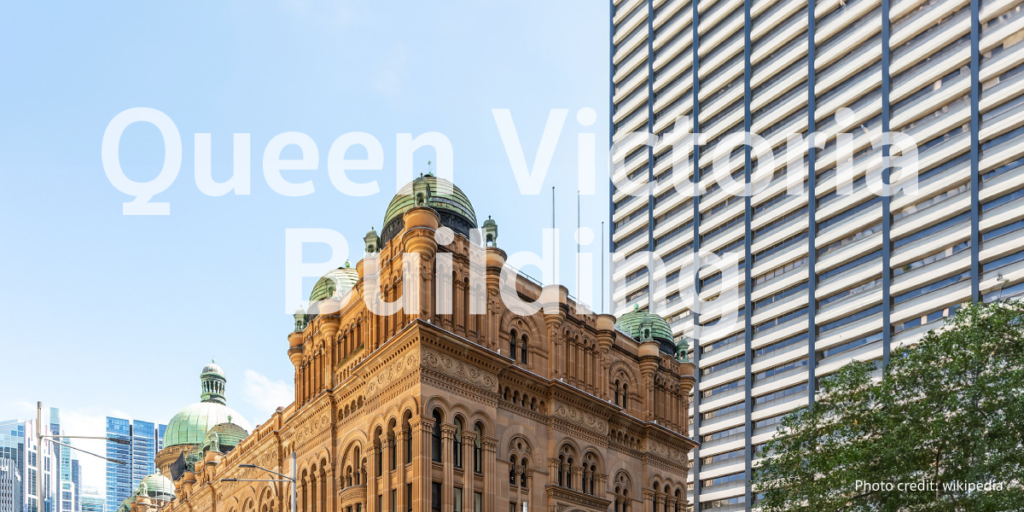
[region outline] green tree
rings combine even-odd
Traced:
[[[876,365],[866,362],[854,362],[821,381],[813,407],[798,409],[783,419],[781,432],[764,446],[764,456],[754,475],[755,492],[763,494],[757,505],[766,512],[801,510],[816,511],[956,511],[975,512],[1024,510],[1024,302],[967,305],[946,321],[944,328],[927,333],[917,345],[894,350],[880,381],[871,379]],[[997,484],[1002,486],[970,491],[956,484]],[[866,488],[857,482],[894,484],[893,490]],[[899,484],[922,487],[900,489]]]

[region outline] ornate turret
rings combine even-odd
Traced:
[[[297,333],[301,333],[305,328],[306,324],[306,319],[305,312],[300,306],[296,311],[293,316],[295,320],[295,327],[293,332]]]
[[[684,336],[679,338],[676,344],[675,358],[677,362],[683,363],[685,362],[689,362],[688,355],[690,344],[690,339]]]
[[[201,398],[202,402],[213,402],[221,404],[226,404],[225,394],[226,386],[226,380],[223,370],[215,363],[215,359],[210,361],[212,362],[204,367],[201,374],[202,391]]]
[[[482,226],[483,230],[485,243],[484,245],[488,247],[497,247],[498,229],[496,222],[489,216],[487,220],[485,220]]]
[[[381,246],[381,242],[380,238],[374,228],[370,228],[372,229],[366,234],[364,238],[365,246],[365,252],[368,254],[374,254],[379,252]]]

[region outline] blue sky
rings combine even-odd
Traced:
[[[213,357],[228,372],[228,402],[253,424],[262,423],[275,402],[289,399],[293,370],[286,354],[291,318],[283,314],[285,229],[328,228],[342,233],[357,250],[370,226],[380,228],[386,206],[395,190],[395,134],[440,131],[453,142],[455,181],[473,200],[479,220],[492,215],[500,225],[500,245],[508,251],[541,251],[541,228],[551,225],[550,186],[557,186],[563,284],[575,289],[572,233],[576,220],[576,135],[583,131],[597,133],[599,176],[604,175],[608,111],[608,9],[601,2],[343,2],[251,2],[231,1],[44,5],[31,2],[6,2],[0,9],[0,237],[0,309],[4,391],[0,396],[0,419],[32,416],[36,399],[61,408],[67,425],[84,429],[102,429],[101,417],[116,412],[149,421],[166,422],[180,408],[199,399],[198,372]],[[103,131],[116,114],[134,106],[164,111],[175,123],[183,141],[182,168],[173,185],[153,200],[171,202],[170,216],[123,216],[122,203],[131,199],[114,188],[104,174],[99,153]],[[494,107],[511,109],[528,163],[532,164],[550,108],[570,109],[541,196],[520,195],[491,111]],[[355,180],[378,179],[381,194],[351,198],[333,188],[326,172],[326,154],[334,139],[353,130],[374,134],[384,148],[384,170],[351,173]],[[282,197],[269,188],[262,174],[262,152],[271,137],[290,130],[310,135],[321,151],[318,170],[286,172],[291,181],[313,180],[316,192],[304,197]],[[231,175],[231,138],[234,132],[252,134],[252,190],[249,196],[208,197],[199,191],[194,180],[194,133],[212,133],[214,177],[221,181]],[[164,149],[156,127],[140,123],[130,126],[121,140],[120,161],[130,179],[147,182],[159,173]],[[597,231],[608,216],[606,179],[598,179],[597,194],[583,197],[581,222]],[[574,115],[583,106],[597,110],[598,123],[585,129]],[[416,164],[433,158],[432,150],[416,152]],[[86,478],[101,486],[102,474]],[[310,250],[310,261],[327,255]]]

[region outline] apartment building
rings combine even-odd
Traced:
[[[1016,241],[1024,230],[1024,1],[1009,0],[612,0],[610,7],[610,116],[613,170],[610,214],[614,314],[649,306],[669,321],[676,336],[692,336],[695,325],[709,333],[691,345],[699,376],[692,404],[691,435],[702,444],[691,453],[690,504],[696,510],[728,511],[755,508],[757,495],[746,482],[784,414],[813,400],[816,381],[855,358],[884,364],[893,348],[914,343],[967,300],[987,301],[1024,294],[1024,251]],[[881,161],[899,151],[879,143],[884,132],[911,136],[917,144],[917,191],[880,195],[870,186],[872,178],[891,179]],[[711,173],[715,152],[730,156],[727,170],[735,181],[762,183],[752,195],[726,193]],[[739,284],[735,300],[727,298],[733,282],[712,265],[691,271],[695,258],[738,254]],[[800,151],[794,161],[803,163],[803,173],[787,165],[786,143],[791,134],[822,133],[823,146]],[[763,137],[775,158],[771,166],[732,141],[746,131]],[[739,321],[714,331],[724,312],[738,309]],[[703,145],[677,144],[694,131],[704,135]],[[787,194],[788,180],[802,181],[804,194]],[[836,171],[852,169],[852,186],[844,187]],[[723,298],[697,309],[690,298],[695,290],[701,301]],[[632,136],[636,131],[656,135],[653,139]],[[651,265],[655,255],[665,266]]]

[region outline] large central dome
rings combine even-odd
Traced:
[[[251,427],[241,415],[226,405],[225,391],[226,387],[226,379],[220,367],[212,362],[203,369],[201,375],[202,391],[201,402],[193,404],[181,410],[168,422],[164,435],[163,448],[182,445],[201,445],[205,439],[207,432],[213,426],[230,421],[251,432]]]
[[[473,207],[468,198],[461,189],[446,180],[428,174],[420,177],[402,187],[392,200],[387,210],[381,234],[381,243],[385,244],[396,234],[403,229],[403,213],[417,206],[424,206],[432,208],[438,212],[442,225],[468,237],[470,230],[478,227]],[[439,182],[442,186],[440,191],[438,186]]]

